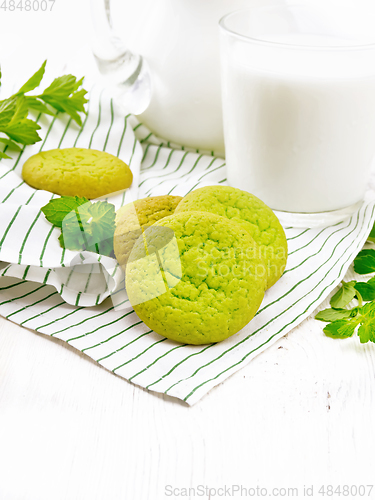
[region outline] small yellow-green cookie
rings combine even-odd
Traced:
[[[75,148],[68,148],[43,151],[30,157],[23,165],[22,176],[26,183],[35,188],[45,190],[60,195],[85,197],[89,199],[95,199],[130,187],[133,177],[128,165],[118,158],[108,153],[91,149]]]
[[[166,217],[148,228],[135,244],[128,261],[126,272],[126,287],[130,302],[138,316],[150,329],[170,339],[184,343],[197,345],[218,342],[227,338],[239,331],[253,318],[263,299],[267,278],[266,268],[256,243],[247,231],[238,224],[218,215],[204,212],[184,212]]]
[[[114,236],[114,250],[116,258],[122,267],[125,268],[129,256],[135,242],[142,232],[142,228],[150,226],[159,220],[174,213],[176,207],[182,198],[178,196],[167,196],[162,196],[150,197],[138,200],[119,209],[116,214],[116,228]]]
[[[204,211],[218,214],[238,223],[249,232],[259,246],[260,250],[268,269],[267,289],[271,287],[282,275],[285,269],[288,251],[285,233],[278,219],[271,209],[263,202],[252,194],[232,187],[222,186],[208,186],[193,191],[183,198],[176,209],[176,213],[195,211]]]

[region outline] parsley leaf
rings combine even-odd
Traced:
[[[49,222],[62,229],[62,233],[59,238],[61,247],[73,250],[85,250],[108,256],[113,256],[113,239],[115,228],[115,206],[109,203],[100,201],[93,203],[84,198],[64,196],[58,199],[51,201],[41,209]]]
[[[24,144],[24,145],[33,144],[41,140],[41,139],[36,131],[41,128],[37,123],[27,118],[28,110],[24,96],[21,96],[16,99],[15,104],[12,108],[12,115],[9,121],[7,120],[8,116],[0,124],[0,132],[5,133],[8,137],[14,141]]]
[[[0,102],[0,128],[7,125],[11,120],[16,110],[17,104],[17,98],[13,97],[12,97],[1,101]]]
[[[56,109],[61,112],[65,112],[70,115],[72,119],[76,121],[81,127],[82,121],[77,112],[85,112],[84,105],[88,101],[85,97],[87,91],[83,89],[78,90],[83,82],[83,78],[77,81],[76,77],[72,75],[66,75],[55,79],[52,83],[41,95],[37,96],[39,98]]]
[[[7,99],[0,101],[0,132],[4,134],[11,140],[23,145],[31,145],[42,140],[37,132],[41,127],[37,124],[35,120],[29,118],[29,111],[35,111],[55,116],[53,111],[62,112],[66,112],[80,126],[83,124],[79,113],[85,113],[84,105],[88,102],[85,96],[88,92],[81,88],[83,81],[82,77],[79,81],[74,75],[66,75],[56,78],[47,89],[40,94],[35,96],[25,95],[39,86],[43,78],[45,72],[46,60],[36,73],[21,87],[17,93]],[[9,158],[4,152],[0,152],[0,158]]]
[[[356,283],[356,281],[351,281],[349,282],[343,282],[342,286],[330,300],[330,305],[334,308],[342,308],[348,305],[355,297],[357,292],[354,286]]]
[[[5,133],[11,139],[15,141],[25,145],[29,145],[34,144],[42,140],[37,132],[41,127],[37,123],[32,120],[28,119],[24,119],[14,123],[10,123],[8,126],[0,128],[0,131]]]
[[[39,86],[41,82],[45,72],[45,68],[47,61],[44,61],[40,69],[23,85],[17,93],[16,95],[24,94],[32,90],[33,90]]]
[[[42,113],[47,114],[53,116],[56,114],[50,110],[43,102],[32,96],[25,96],[26,103],[29,110],[37,111],[38,113]]]
[[[13,149],[17,151],[21,151],[21,148],[14,142],[8,139],[0,137],[0,142],[6,144],[8,147],[9,148]]]

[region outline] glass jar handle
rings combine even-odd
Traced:
[[[91,0],[91,8],[94,31],[94,35],[92,49],[100,72],[115,89],[115,98],[117,103],[127,111],[134,114],[140,114],[147,108],[150,102],[152,89],[149,69],[145,61],[141,55],[135,54],[128,50],[121,39],[116,34],[113,28],[111,13],[111,0]]]

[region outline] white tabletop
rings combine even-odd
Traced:
[[[273,494],[290,498],[304,498],[304,489],[314,485],[314,498],[321,498],[317,490],[324,485],[375,485],[374,461],[375,429],[375,344],[361,345],[356,337],[343,341],[328,339],[322,332],[323,324],[311,317],[192,407],[139,388],[105,370],[87,357],[61,341],[30,331],[0,317],[0,500],[57,500],[61,499],[94,500],[188,498],[209,498],[204,487],[213,488],[210,498],[229,498],[233,488],[251,488],[265,488],[257,498]],[[0,58],[24,50],[30,72],[37,70],[37,62],[50,50],[52,37],[60,37],[60,44],[56,50],[70,57],[75,43],[84,43],[87,32],[84,24],[89,22],[86,1],[56,0],[54,15],[49,16],[49,24],[38,14],[0,12]],[[299,495],[292,491],[272,491],[275,488],[299,488]],[[366,489],[366,498],[375,498],[375,486],[369,497]],[[25,40],[34,29],[35,37]],[[182,489],[196,488],[188,493]]]
[[[168,485],[181,489],[203,485],[213,488],[236,485],[267,488],[298,487],[302,496],[303,485],[314,485],[316,491],[322,484],[372,484],[375,479],[373,465],[375,400],[374,395],[375,369],[375,345],[360,345],[358,338],[343,341],[328,339],[322,332],[322,323],[310,318],[210,393],[191,408],[171,398],[150,393],[110,373],[85,356],[62,342],[25,329],[0,318],[0,499],[31,499],[168,499]]]

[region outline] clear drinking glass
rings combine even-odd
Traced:
[[[342,11],[329,12],[301,5],[255,7],[229,14],[220,20],[222,94],[228,183],[233,186],[247,190],[260,198],[279,214],[281,221],[288,225],[313,227],[333,223],[353,213],[364,198],[375,153],[375,36],[370,19]]]

